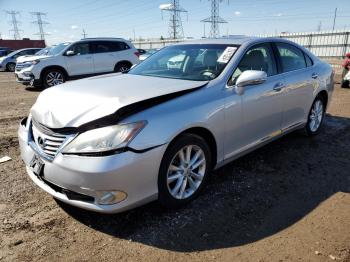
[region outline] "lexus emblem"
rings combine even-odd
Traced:
[[[38,145],[42,148],[43,148],[47,145],[46,144],[45,142],[46,142],[44,138],[40,137],[39,136],[37,142],[38,140]]]

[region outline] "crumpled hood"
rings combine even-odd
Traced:
[[[43,59],[50,57],[51,56],[45,55],[35,55],[33,56],[22,56],[18,57],[16,61],[17,63],[21,63],[31,61]]]
[[[118,73],[88,78],[70,82],[49,88],[41,93],[32,108],[31,113],[34,119],[45,126],[52,128],[77,127],[92,121],[112,114],[123,107],[142,101],[157,97],[197,88],[206,84],[208,81],[193,81],[154,77]]]

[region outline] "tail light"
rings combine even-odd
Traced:
[[[140,53],[139,52],[134,52],[134,53],[139,59]]]

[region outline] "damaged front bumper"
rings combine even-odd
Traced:
[[[105,213],[116,213],[124,211],[157,199],[158,190],[157,183],[160,162],[166,146],[164,145],[142,153],[129,151],[117,154],[106,156],[88,156],[66,155],[59,152],[52,160],[43,158],[30,144],[30,128],[27,127],[26,121],[22,121],[19,128],[18,133],[21,155],[22,158],[25,163],[27,172],[30,178],[42,189],[56,198],[71,205],[90,210]],[[35,173],[32,162],[35,157],[39,158],[43,166],[42,170],[39,174]],[[118,202],[113,204],[105,204],[111,196],[113,191]]]

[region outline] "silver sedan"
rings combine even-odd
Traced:
[[[67,83],[47,89],[40,94],[28,117],[21,122],[18,133],[22,157],[30,177],[37,185],[56,198],[71,205],[99,212],[114,213],[123,211],[157,199],[166,207],[179,207],[195,199],[203,188],[211,171],[291,131],[303,128],[309,137],[319,133],[333,90],[333,72],[331,67],[297,44],[286,40],[269,38],[232,38],[228,39],[203,40],[178,44],[163,49],[132,69],[128,73],[104,75]]]

